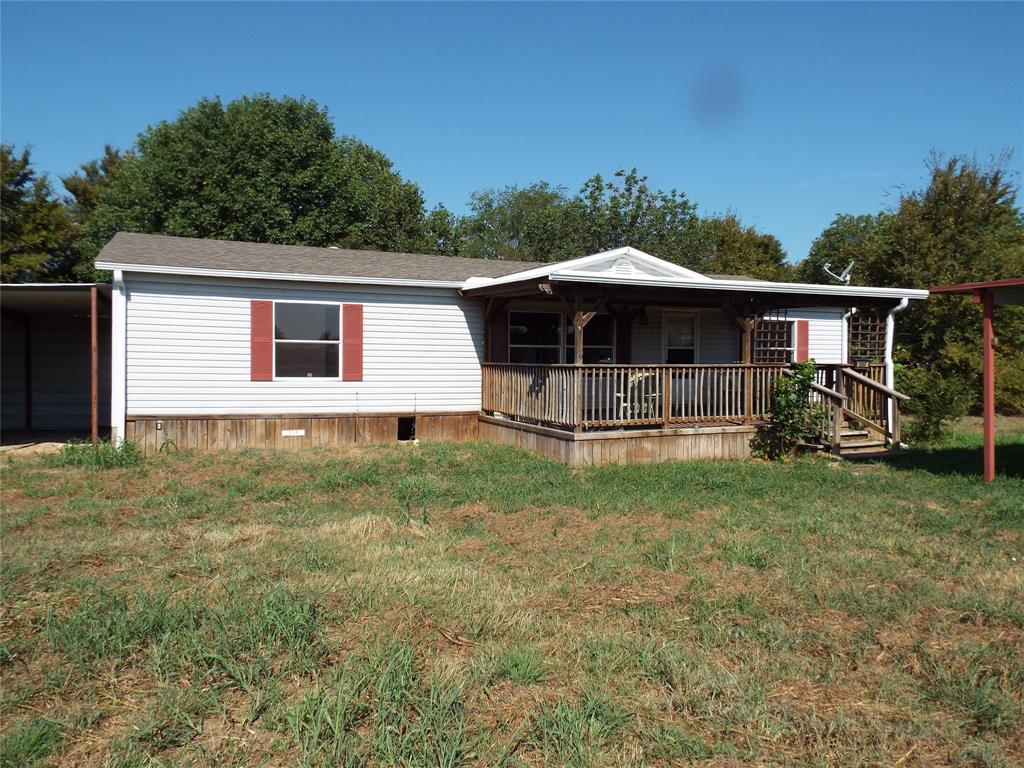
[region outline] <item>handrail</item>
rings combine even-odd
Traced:
[[[844,366],[843,369],[844,376],[848,376],[866,386],[894,398],[904,401],[909,401],[909,396],[892,389],[861,374],[849,367]]]
[[[820,385],[815,382],[811,382],[811,389],[818,393],[836,400],[842,403],[849,399],[847,396],[826,387]],[[781,374],[788,376],[793,376],[794,372],[790,369],[782,369]]]

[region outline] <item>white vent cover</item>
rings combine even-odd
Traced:
[[[635,272],[634,264],[629,260],[625,258],[619,258],[614,264],[612,268],[613,273],[620,276],[632,276]]]

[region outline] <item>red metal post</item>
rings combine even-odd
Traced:
[[[97,288],[94,284],[90,289],[90,301],[91,367],[90,391],[91,397],[91,442],[98,443],[98,347]]]
[[[989,289],[980,290],[983,309],[983,409],[984,435],[984,479],[989,482],[995,478],[995,395],[994,391],[995,363],[993,345],[993,292]]]

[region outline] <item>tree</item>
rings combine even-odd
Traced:
[[[564,189],[552,186],[545,181],[523,188],[511,186],[500,189],[489,189],[472,194],[469,205],[472,212],[458,223],[462,255],[478,258],[550,262],[575,258],[587,254],[587,234],[584,229],[586,212],[581,202],[568,196]]]
[[[351,137],[336,137],[329,115],[312,100],[260,96],[242,98],[224,105],[217,99],[203,99],[170,122],[162,122],[143,131],[133,152],[120,158],[117,173],[106,172],[110,182],[99,186],[98,200],[83,228],[80,245],[91,259],[117,230],[260,242],[412,251],[432,248],[425,223],[423,200],[419,187],[402,179],[384,154]]]
[[[706,273],[739,275],[768,280],[790,280],[796,277],[794,268],[786,262],[786,254],[780,242],[772,235],[759,232],[753,227],[745,226],[734,213],[702,219],[698,225],[699,235],[693,240],[700,255],[694,260]]]
[[[674,189],[667,192],[649,189],[646,177],[640,176],[634,167],[629,172],[621,170],[615,173],[615,181],[607,181],[599,174],[585,182],[579,196],[585,206],[586,214],[585,220],[589,239],[588,253],[630,245],[667,260],[700,269],[693,264],[692,249],[694,229],[698,221],[695,205],[682,193]]]
[[[80,227],[94,211],[99,203],[100,196],[119,174],[125,163],[133,159],[134,155],[130,152],[123,153],[110,145],[105,145],[102,157],[83,163],[75,173],[60,178],[70,196],[69,209]]]
[[[863,276],[866,272],[866,263],[875,261],[889,215],[883,212],[876,215],[869,214],[861,215],[839,214],[812,244],[807,259],[798,266],[799,279],[804,282],[826,284],[836,283],[835,279],[825,272],[824,267],[828,263],[832,271],[838,273],[845,269],[851,262],[855,262],[850,281],[854,284],[865,284]]]
[[[54,193],[51,183],[46,175],[37,175],[32,166],[30,149],[24,147],[19,156],[12,145],[4,144],[0,146],[0,163],[2,179],[2,191],[0,195],[0,232],[2,236],[0,275],[3,282],[69,281],[73,278],[74,251],[71,245],[72,230],[68,211]]]
[[[470,202],[471,213],[458,223],[462,254],[482,258],[495,258],[545,262],[565,260],[628,245],[701,272],[740,273],[763,278],[788,276],[784,250],[775,238],[744,226],[734,214],[701,220],[694,205],[682,192],[653,190],[635,168],[628,171],[620,170],[609,181],[599,174],[587,180],[577,195],[571,197],[564,188],[541,182],[528,186],[484,190],[473,195]]]
[[[838,267],[855,258],[854,281],[863,284],[926,288],[934,285],[1015,277],[1024,274],[1024,218],[1017,204],[1017,185],[1008,170],[1008,154],[983,164],[970,157],[933,155],[928,159],[929,182],[926,188],[902,194],[894,209],[871,216],[839,216],[819,237],[801,270],[804,275],[817,276],[824,260]],[[896,358],[911,367],[926,367],[946,377],[959,377],[971,382],[975,393],[981,388],[980,308],[964,297],[937,297],[915,304],[899,317]],[[995,311],[1000,354],[997,403],[1003,412],[1024,412],[1024,309],[1002,306]]]

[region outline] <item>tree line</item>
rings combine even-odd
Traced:
[[[472,195],[466,215],[456,216],[442,205],[428,211],[420,188],[397,173],[386,155],[351,136],[338,135],[327,111],[311,100],[256,95],[224,104],[218,99],[203,99],[173,120],[147,127],[128,150],[105,147],[102,155],[61,180],[64,194],[33,168],[29,149],[2,145],[2,280],[6,282],[100,280],[93,265],[98,251],[118,230],[276,243],[445,254],[477,258],[558,261],[628,244],[704,273],[746,275],[762,279],[834,282],[823,266],[840,269],[853,260],[855,283],[911,287],[1024,275],[1024,217],[1017,203],[1018,187],[1005,155],[984,163],[964,156],[928,158],[929,182],[923,189],[901,191],[890,209],[864,214],[841,214],[817,237],[805,261],[791,264],[776,237],[744,224],[735,214],[703,215],[682,191],[653,189],[637,168],[591,177],[575,193],[547,182],[482,190]],[[900,317],[898,355],[925,390],[936,386],[930,375],[960,387],[965,401],[980,372],[977,309],[968,300],[948,297],[917,305]],[[1001,342],[1000,405],[1005,411],[1024,412],[1024,311],[1002,307],[997,318]]]

